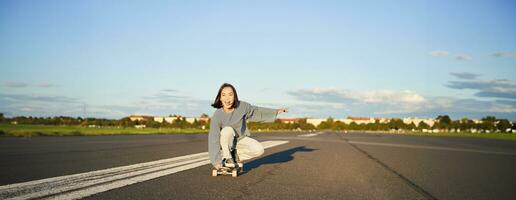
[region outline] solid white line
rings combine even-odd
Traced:
[[[28,199],[42,197],[57,194],[64,192],[87,187],[99,184],[113,182],[111,181],[124,182],[126,181],[117,181],[120,180],[124,180],[130,177],[133,177],[143,175],[154,172],[165,171],[170,168],[180,166],[185,164],[198,163],[196,162],[206,161],[206,158],[199,158],[189,161],[185,161],[148,169],[127,173],[122,174],[113,176],[103,177],[99,179],[95,179],[95,177],[91,177],[94,179],[86,178],[81,180],[73,181],[68,182],[64,184],[56,184],[50,183],[45,186],[46,190],[42,190],[42,191],[18,197],[21,199]],[[125,185],[119,186],[121,187]]]
[[[300,135],[297,136],[301,137],[311,137],[319,135],[325,133],[323,132],[319,132],[317,133],[312,133]]]
[[[152,179],[171,174],[201,166],[205,165],[210,163],[207,152],[188,155],[142,163],[77,174],[50,178],[8,185],[0,186],[0,199],[19,199],[42,198],[46,197],[52,199],[78,199],[98,193]],[[261,143],[265,149],[287,143],[289,141],[266,141]]]
[[[263,141],[265,142],[261,142],[261,143],[264,148],[264,149],[271,148],[275,146],[276,146],[288,143],[290,141]]]
[[[87,188],[81,190],[65,193],[47,198],[45,199],[55,199],[59,200],[64,199],[62,200],[71,199],[78,199],[93,195],[99,193],[133,184],[149,180],[176,173],[182,171],[198,167],[212,163],[208,160],[204,160],[204,161],[193,163],[186,165],[166,170],[159,171],[154,173],[144,175],[130,178],[105,184]]]
[[[419,145],[398,144],[388,143],[365,142],[353,141],[349,141],[349,143],[356,144],[368,145],[381,146],[397,147],[408,148],[428,149],[435,150],[456,151],[465,152],[482,153],[491,154],[512,155],[516,155],[516,153],[508,152],[487,151],[483,150],[468,149],[460,148],[440,147],[433,146]]]
[[[0,186],[0,195],[2,190],[8,189],[24,187],[28,186],[32,187],[38,184],[54,182],[68,180],[75,178],[81,179],[85,177],[89,177],[112,173],[121,171],[128,170],[150,166],[156,165],[169,162],[178,161],[186,159],[192,159],[200,157],[204,157],[208,156],[208,152],[200,153],[182,156],[154,161],[144,163],[140,163],[131,165],[100,170],[83,173],[62,176],[49,178],[38,180],[26,182]]]

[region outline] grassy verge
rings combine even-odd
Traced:
[[[133,128],[114,128],[109,127],[95,128],[76,126],[56,126],[34,125],[22,125],[0,124],[0,136],[14,136],[21,137],[44,136],[85,136],[90,135],[94,136],[101,135],[133,135],[156,134],[184,134],[205,133],[209,130],[195,129],[191,128],[187,129],[173,128],[145,128],[141,129]],[[411,132],[398,133],[379,131],[350,131],[348,132],[381,134],[402,135],[422,136],[461,137],[470,137],[509,140],[516,141],[516,134],[506,133],[433,133]],[[272,133],[293,132],[289,130],[275,130],[263,131],[251,130],[251,132],[258,133]]]
[[[154,134],[182,134],[203,133],[207,133],[207,130],[188,128],[189,129],[171,128],[145,128],[141,129],[133,128],[119,128],[111,127],[93,128],[77,126],[57,126],[35,125],[22,125],[0,124],[0,136],[15,136],[20,137],[43,136],[73,136],[96,135],[131,135]]]

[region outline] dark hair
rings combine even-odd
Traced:
[[[234,99],[233,104],[231,107],[231,108],[235,108],[238,107],[239,103],[238,96],[236,90],[232,85],[228,83],[223,83],[218,92],[214,102],[211,106],[218,109],[219,108],[223,108],[222,103],[220,99],[222,90],[226,87],[230,87],[233,91],[234,95]]]

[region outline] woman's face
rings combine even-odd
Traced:
[[[226,87],[222,89],[221,93],[221,97],[220,99],[224,108],[226,109],[230,109],[232,106],[234,102],[234,94],[232,89],[230,88],[232,87]]]

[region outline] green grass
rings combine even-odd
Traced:
[[[131,135],[154,134],[182,134],[203,133],[207,133],[207,130],[188,128],[189,129],[171,128],[145,128],[141,129],[133,128],[115,128],[107,127],[97,128],[93,128],[77,126],[58,126],[36,125],[22,125],[0,124],[0,135],[23,137],[40,136],[69,136],[92,135]]]
[[[93,128],[77,126],[57,126],[35,125],[22,125],[0,124],[0,136],[14,136],[21,137],[44,136],[71,136],[94,135],[133,135],[156,134],[184,134],[203,133],[207,133],[209,130],[195,129],[191,128],[187,129],[173,128],[145,128],[141,129],[133,128],[113,128],[107,127],[97,128]],[[431,133],[413,132],[397,133],[383,132],[381,134],[409,135],[416,136],[421,136],[468,137],[487,138],[492,139],[511,140],[516,141],[516,134],[506,133]],[[280,130],[270,130],[269,132],[285,132]],[[265,132],[255,130],[251,132]],[[349,131],[352,132],[363,132],[361,131]],[[285,130],[287,132],[291,131]]]

